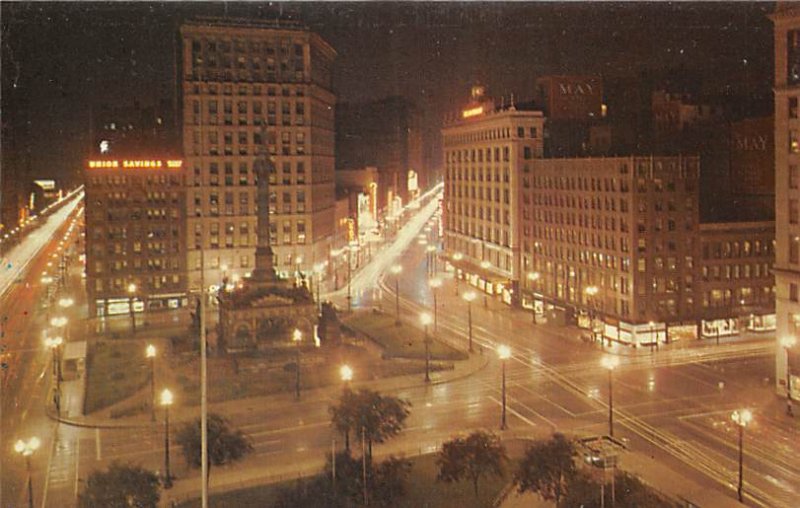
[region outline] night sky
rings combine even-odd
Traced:
[[[2,3],[2,112],[4,149],[20,150],[18,140],[30,150],[33,175],[58,177],[77,172],[88,150],[89,104],[131,104],[135,98],[145,104],[172,97],[174,35],[181,20],[197,15],[268,18],[279,15],[298,19],[325,38],[338,52],[334,89],[340,101],[361,101],[397,94],[409,98],[423,111],[427,133],[436,134],[443,114],[458,108],[467,97],[469,85],[479,80],[495,95],[514,93],[519,99],[531,98],[536,77],[551,73],[601,73],[607,76],[638,76],[644,73],[680,77],[701,92],[755,97],[763,105],[771,102],[772,52],[771,3],[678,3],[674,4],[604,3],[306,3],[275,4],[259,3]]]

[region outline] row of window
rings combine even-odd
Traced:
[[[464,133],[446,135],[443,140],[444,146],[451,146],[457,144],[463,144],[490,141],[501,139],[511,139],[513,130],[510,126],[502,128],[482,129],[470,132]],[[519,125],[516,129],[516,134],[518,138],[526,138],[526,132],[529,138],[536,138],[539,132],[536,126],[527,128]],[[470,160],[474,160],[474,156]]]
[[[144,277],[137,281],[137,286],[142,293],[147,293],[152,290],[157,290],[165,288],[180,288],[182,285],[180,275],[155,275]],[[101,278],[96,278],[94,284],[95,292],[100,293],[106,291],[110,293],[123,294],[128,294],[127,289],[130,282],[127,278],[118,278],[105,279]]]
[[[494,193],[493,193],[491,188],[480,187],[476,189],[476,187],[458,186],[450,191],[453,193],[451,195],[453,200],[468,198],[482,200],[492,201],[492,193],[494,196],[494,203],[500,203],[500,188],[494,188]],[[503,204],[510,204],[510,192],[507,188],[503,190]],[[463,204],[457,201],[459,207]]]
[[[508,162],[510,159],[510,146],[502,146],[488,147],[484,149],[479,148],[475,149],[451,150],[445,152],[445,160],[447,163],[476,162],[480,163],[484,162],[484,154],[486,162]]]
[[[305,97],[305,87],[284,85],[280,87],[274,86],[270,86],[264,87],[258,84],[239,84],[235,89],[238,95],[243,96],[252,95],[257,97],[261,97],[265,90],[268,97],[275,97],[279,95],[285,97],[293,96],[300,97]],[[216,95],[221,94],[229,96],[233,95],[234,87],[232,84],[224,84],[221,86],[215,83],[193,83],[188,91],[194,95]],[[280,94],[277,93],[280,89]]]

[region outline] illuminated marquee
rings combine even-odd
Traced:
[[[462,111],[462,116],[463,118],[467,118],[480,115],[484,112],[483,106],[473,108]]]
[[[182,168],[183,160],[167,160],[165,161],[159,160],[89,160],[88,165],[89,169],[114,168],[153,169],[161,168],[165,166],[168,168]]]

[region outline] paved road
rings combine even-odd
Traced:
[[[615,432],[637,450],[651,455],[675,469],[734,499],[737,449],[729,412],[744,405],[753,409],[757,419],[746,432],[745,451],[748,504],[755,506],[800,506],[800,465],[797,458],[798,427],[773,410],[771,385],[763,380],[771,371],[772,343],[752,341],[725,341],[721,346],[701,347],[686,343],[664,348],[655,355],[641,354],[614,347],[621,364],[614,373]],[[475,342],[490,356],[498,343],[509,343],[515,353],[508,363],[509,434],[545,435],[555,429],[589,436],[607,432],[608,373],[599,366],[603,351],[576,340],[577,331],[531,324],[530,316],[490,300],[488,311],[479,300],[473,303]],[[328,407],[339,393],[335,388],[307,393],[299,403],[288,397],[226,405],[221,411],[254,438],[256,452],[239,465],[212,471],[211,485],[252,482],[267,477],[289,477],[320,467],[335,437],[329,427]],[[384,381],[378,389],[410,399],[413,406],[408,428],[396,439],[377,448],[376,453],[415,453],[434,450],[453,433],[479,428],[498,429],[500,413],[500,364],[495,358],[474,376],[440,385],[399,388],[396,381]],[[159,425],[131,429],[74,429],[54,446],[62,455],[50,463],[49,497],[67,506],[72,498],[66,485],[74,486],[92,470],[117,460],[161,470],[163,462],[163,427]],[[413,241],[426,220],[422,214],[407,232],[398,236],[406,244],[395,254],[404,267],[400,288],[403,314],[411,319],[433,303],[427,284],[424,247]],[[466,303],[456,296],[450,279],[439,292],[439,335],[466,347]],[[357,306],[384,306],[390,312],[394,307],[392,276],[389,285],[380,284],[381,270],[375,269],[354,283]],[[173,471],[179,478],[175,491],[199,487],[196,471],[187,470],[177,448],[173,448]],[[71,463],[78,465],[56,476],[52,464]],[[377,261],[382,270],[394,262],[393,255],[381,255]],[[341,290],[332,299],[343,304]]]
[[[9,367],[2,380],[2,410],[0,443],[2,470],[0,477],[0,506],[24,506],[25,500],[24,482],[26,477],[24,461],[13,450],[13,444],[17,439],[37,436],[43,444],[31,459],[33,476],[35,506],[44,506],[48,467],[51,455],[69,453],[65,449],[66,437],[78,435],[74,429],[57,427],[45,414],[45,405],[49,403],[52,377],[50,352],[43,345],[43,331],[48,328],[49,308],[44,307],[48,293],[48,284],[42,282],[42,273],[55,274],[62,252],[69,250],[75,259],[73,244],[80,228],[73,227],[69,240],[60,245],[72,219],[81,212],[82,192],[73,200],[49,217],[44,224],[30,234],[8,254],[12,266],[5,265],[1,280],[4,297],[0,300],[3,316],[7,316],[5,331]],[[78,284],[80,280],[77,262],[73,261],[73,272],[78,279],[72,283]],[[53,485],[58,483],[57,475],[53,475]]]

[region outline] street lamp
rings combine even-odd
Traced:
[[[473,350],[473,340],[472,317],[471,304],[477,295],[474,291],[470,290],[465,293],[462,298],[468,303],[468,329],[469,351],[472,352]]]
[[[292,339],[295,344],[296,360],[296,368],[295,391],[296,399],[299,400],[300,398],[300,344],[302,340],[302,333],[299,329],[295,328],[292,335]]]
[[[731,419],[738,427],[738,433],[739,455],[738,459],[739,472],[737,493],[739,502],[743,502],[743,437],[744,429],[752,419],[752,414],[750,410],[745,409],[741,411],[734,411],[731,415]]]
[[[511,356],[511,350],[509,346],[505,345],[500,345],[497,349],[498,357],[500,358],[502,367],[502,405],[501,426],[501,430],[505,430],[507,428],[506,407],[507,407],[506,400],[506,362]]]
[[[433,278],[429,280],[429,286],[431,287],[433,296],[434,320],[434,335],[438,330],[437,293],[437,289],[442,286],[442,280],[438,278]]]
[[[132,332],[135,336],[136,332],[136,325],[134,309],[134,298],[137,288],[136,283],[130,283],[127,288],[129,295],[129,307],[131,322]]]
[[[590,302],[590,323],[592,338],[592,340],[596,340],[595,325],[595,303],[594,298],[597,294],[599,290],[597,286],[591,286],[585,287],[584,291],[588,298]],[[602,338],[601,341],[602,344]]]
[[[54,401],[58,415],[60,416],[60,403],[61,393],[60,389],[61,381],[61,377],[59,351],[60,346],[63,344],[63,339],[60,337],[49,337],[45,339],[45,343],[46,347],[50,348],[52,353],[52,365],[53,375],[56,380],[56,390],[54,398]]]
[[[146,348],[146,356],[149,360],[150,366],[150,375],[151,395],[150,399],[151,411],[151,421],[156,421],[155,408],[155,378],[154,363],[156,355],[156,349],[154,345],[148,344]]]
[[[173,402],[173,393],[168,389],[164,389],[160,395],[160,404],[164,407],[165,413],[165,473],[164,486],[167,490],[172,487],[172,480],[170,472],[170,460],[169,449],[170,445],[169,432],[169,408]]]
[[[66,297],[59,299],[58,303],[60,307],[65,308],[71,307],[74,303],[74,302],[73,298],[69,297]]]
[[[314,265],[314,272],[317,276],[316,287],[316,298],[318,307],[318,311],[321,315],[321,299],[320,295],[321,291],[321,282],[322,274],[327,266],[328,262],[322,262]]]
[[[613,424],[613,371],[619,364],[619,359],[615,356],[609,356],[607,355],[602,358],[601,362],[602,366],[608,370],[608,390],[609,412],[608,416],[609,428],[609,436],[614,437]]]
[[[399,301],[399,275],[402,271],[402,266],[398,264],[394,264],[390,269],[391,273],[395,275],[395,294],[396,318],[395,323],[398,327],[401,324],[399,314],[400,310]]]
[[[428,313],[422,313],[420,316],[420,320],[424,327],[424,334],[425,356],[425,382],[428,383],[430,382],[430,340],[428,332],[428,326],[432,321],[432,316]]]
[[[33,508],[33,495],[32,478],[30,460],[30,456],[40,447],[41,443],[37,437],[32,437],[27,441],[19,440],[16,442],[14,447],[15,451],[25,457],[28,477],[28,501],[29,508]]]
[[[784,349],[786,357],[786,375],[787,411],[787,416],[793,417],[793,407],[791,387],[791,374],[789,358],[789,350],[796,345],[797,341],[796,337],[792,336],[786,336],[781,339],[781,344]]]
[[[536,313],[534,291],[535,287],[537,283],[540,278],[540,272],[529,272],[527,275],[528,280],[532,282],[531,289],[531,298],[532,320],[533,324],[536,324]]]
[[[459,297],[459,284],[458,267],[454,266],[455,289],[455,295]],[[453,261],[460,262],[463,258],[463,254],[460,252],[455,252],[452,257]]]

